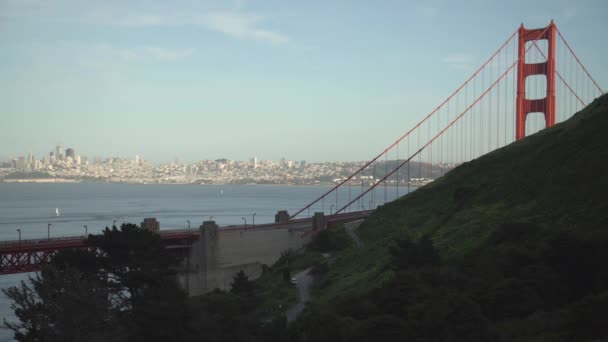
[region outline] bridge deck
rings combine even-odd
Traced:
[[[88,248],[85,237],[81,235],[47,239],[43,238],[22,240],[0,241],[0,275],[36,271],[43,264],[47,262],[52,254],[60,250],[75,248]],[[221,227],[220,229],[225,231],[234,230],[290,229],[295,230],[311,229],[312,218],[305,218],[290,221],[286,223],[275,223],[254,225],[237,225]],[[159,231],[161,239],[169,244],[173,242],[177,243],[198,240],[201,232],[197,229],[171,229]],[[370,211],[359,211],[326,217],[328,226],[360,219],[369,215]]]

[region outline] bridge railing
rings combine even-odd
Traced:
[[[87,238],[83,235],[79,236],[70,236],[54,237],[49,239],[47,238],[22,239],[20,240],[8,240],[0,241],[0,250],[4,246],[11,246],[23,244],[50,243],[55,242],[59,242],[64,241],[81,239],[82,241]]]

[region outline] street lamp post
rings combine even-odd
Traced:
[[[255,219],[256,213],[253,213],[252,218],[252,226],[255,226]]]
[[[244,227],[246,228],[247,223],[246,222],[246,218],[244,217],[242,217],[242,219],[244,222]]]
[[[50,227],[53,225],[50,223],[48,223],[47,228],[47,239],[50,240]]]
[[[189,231],[191,227],[191,223],[190,220],[187,220],[188,225],[188,229]]]
[[[85,237],[89,236],[88,235],[88,226],[86,225],[82,226],[85,228]]]
[[[19,243],[20,245],[21,241],[21,229],[18,228],[17,230],[18,234],[19,238],[18,236]]]

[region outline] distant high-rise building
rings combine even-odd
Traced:
[[[55,153],[56,160],[60,160],[62,159],[61,156],[61,145],[57,145],[56,144]]]
[[[66,157],[71,157],[73,160],[75,157],[75,150],[72,148],[67,148],[65,151],[65,157],[68,158]]]
[[[300,163],[300,167],[304,168],[306,165],[306,160],[301,160]]]
[[[254,157],[250,159],[251,164],[254,169],[258,167],[258,158],[256,157]]]
[[[24,157],[18,157],[15,164],[15,168],[21,171],[24,171],[26,167],[26,161]]]
[[[138,155],[136,155],[136,164],[140,166],[142,166],[143,165],[145,161],[143,157],[144,156]]]
[[[76,156],[74,160],[76,161],[74,162],[78,165],[81,165],[82,161],[81,156],[77,155],[79,156]]]

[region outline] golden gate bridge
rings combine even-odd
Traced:
[[[410,191],[412,175],[432,179],[435,164],[442,173],[445,165],[455,166],[472,160],[567,119],[589,104],[604,92],[575,53],[553,21],[546,28],[526,29],[522,24],[463,84],[413,127],[382,151],[332,188],[288,217],[288,222],[255,226],[266,229],[274,226],[278,229],[312,222],[310,211],[326,213],[326,207],[331,208],[328,222],[334,224],[362,218],[379,205]],[[0,274],[36,271],[56,251],[68,248],[87,248],[86,239],[82,237],[52,238],[45,239],[0,242]],[[159,235],[167,243],[181,243],[200,239],[200,232],[187,230],[162,230]]]

